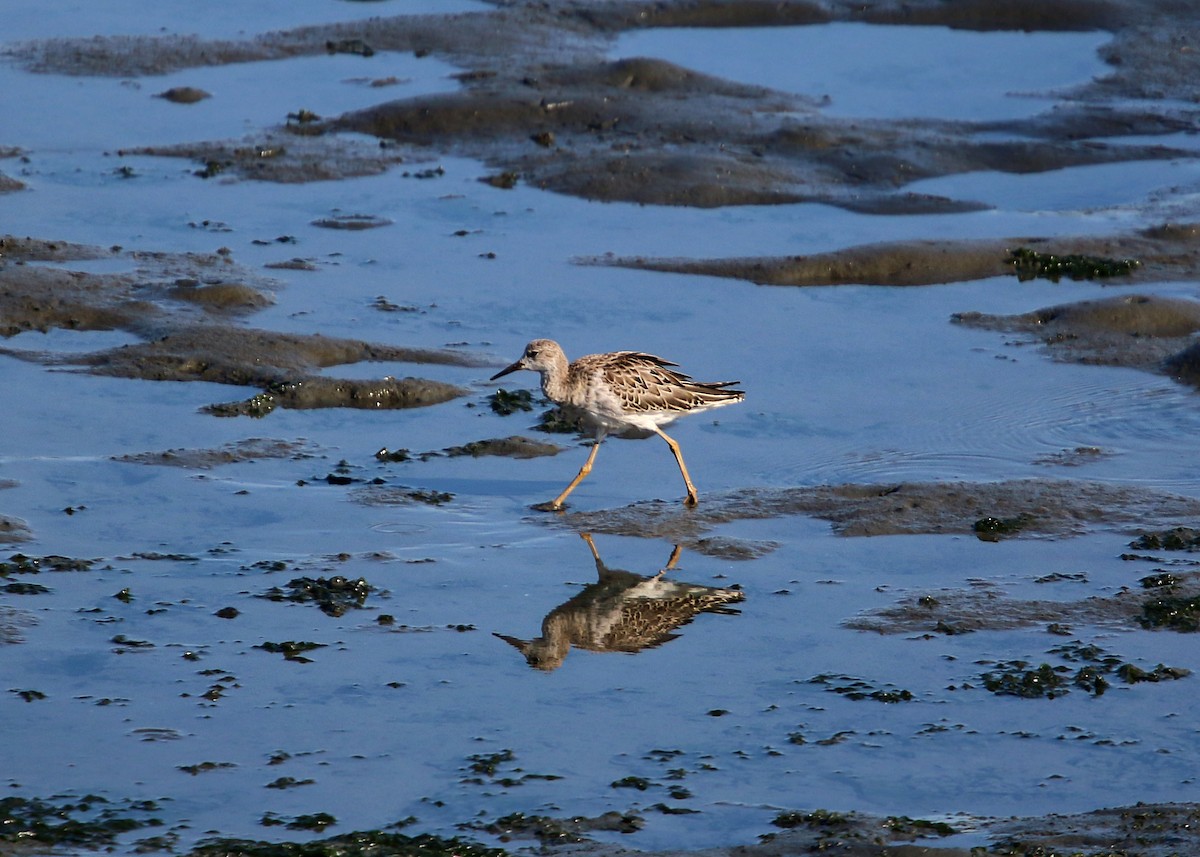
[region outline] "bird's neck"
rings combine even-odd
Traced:
[[[559,366],[555,365],[541,373],[541,384],[544,395],[554,403],[563,403],[568,397],[568,370],[566,366]]]

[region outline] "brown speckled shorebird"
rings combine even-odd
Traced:
[[[536,339],[527,345],[521,358],[492,377],[493,381],[520,369],[540,372],[542,389],[546,397],[572,414],[578,414],[595,433],[595,442],[587,459],[577,475],[557,498],[536,508],[555,511],[561,509],[566,498],[591,471],[600,444],[608,433],[633,433],[638,436],[658,435],[669,445],[680,470],[687,490],[686,505],[696,505],[697,493],[684,462],[679,445],[660,429],[679,417],[742,401],[745,393],[731,388],[738,381],[710,383],[698,382],[672,369],[676,364],[646,353],[626,351],[586,355],[569,363],[559,343],[546,339]]]

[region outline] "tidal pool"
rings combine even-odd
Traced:
[[[1095,51],[1111,38],[1105,32],[1059,33],[1004,31],[978,32],[941,27],[837,23],[790,27],[698,28],[660,28],[622,34],[612,52],[615,57],[654,56],[717,77],[812,97],[831,115],[864,119],[932,118],[969,121],[1011,119],[1036,114],[1054,105],[1055,91],[1082,84],[1104,73],[1106,67]]]

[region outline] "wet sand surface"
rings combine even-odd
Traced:
[[[1193,463],[1200,373],[1195,135],[1200,107],[1200,11],[1170,2],[677,2],[494,3],[470,12],[399,14],[387,4],[329,23],[274,26],[268,9],[241,33],[38,37],[3,44],[14,139],[0,127],[0,352],[10,376],[8,449],[0,451],[0,647],[12,658],[3,715],[14,735],[0,810],[0,853],[479,853],[549,846],[577,853],[1179,854],[1197,850],[1193,636],[1200,616],[1200,482]],[[666,29],[845,25],[1104,33],[1102,75],[1044,94],[1026,116],[972,121],[924,115],[920,91],[903,118],[838,116],[826,95],[735,81],[653,57],[612,57],[622,34]],[[703,493],[695,510],[680,504],[666,447],[611,441],[563,515],[530,511],[559,490],[587,454],[538,393],[485,382],[533,336],[571,337],[577,350],[659,349],[701,378],[742,374],[748,402],[679,431]]]

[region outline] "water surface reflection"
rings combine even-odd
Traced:
[[[740,611],[727,605],[745,600],[744,595],[738,588],[720,588],[671,580],[665,575],[678,564],[681,548],[675,546],[665,566],[655,574],[647,576],[605,566],[590,534],[581,533],[594,558],[598,579],[569,600],[550,611],[542,622],[541,635],[528,641],[498,633],[494,635],[520,650],[531,667],[549,672],[561,666],[572,646],[590,651],[634,653],[659,646],[678,637],[676,631],[702,612],[737,615]]]

